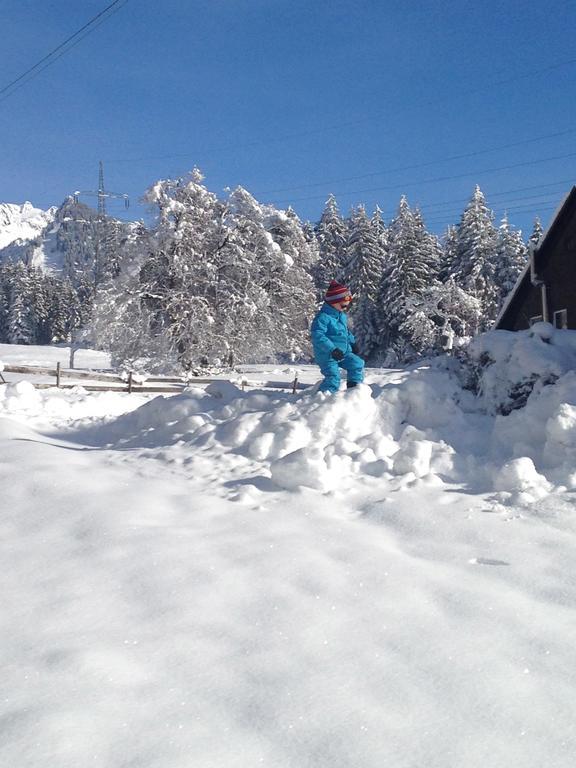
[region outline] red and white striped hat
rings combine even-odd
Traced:
[[[325,300],[327,304],[332,304],[347,300],[351,300],[350,290],[344,285],[332,280],[325,295]]]

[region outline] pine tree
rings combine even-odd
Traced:
[[[8,312],[8,341],[12,344],[33,344],[35,339],[34,330],[34,318],[31,304],[32,290],[29,272],[21,261],[14,267],[10,288],[10,304]]]
[[[496,245],[496,254],[494,270],[494,282],[497,293],[497,305],[499,309],[515,285],[519,276],[527,264],[527,249],[522,239],[521,232],[514,230],[510,225],[506,214],[499,227]]]
[[[488,208],[483,194],[477,185],[474,193],[464,212],[457,228],[456,241],[456,249],[451,274],[457,285],[469,293],[481,302],[483,316],[478,330],[488,329],[495,318],[498,304],[498,293],[495,283],[495,265],[497,242],[497,231],[493,224],[493,214]]]
[[[351,308],[354,330],[361,356],[367,357],[371,354],[378,340],[375,312],[375,304],[382,276],[383,263],[379,227],[379,223],[369,219],[362,205],[352,212],[348,228],[348,237],[343,271],[344,279],[354,298]]]
[[[457,227],[450,225],[447,229],[444,235],[443,240],[440,259],[439,274],[439,279],[443,282],[449,279],[450,275],[454,275],[457,255]]]
[[[536,217],[534,221],[533,229],[531,234],[528,240],[528,245],[532,244],[535,248],[538,246],[544,235],[544,231],[539,217]]]
[[[387,264],[382,277],[382,284],[377,303],[380,338],[380,353],[389,363],[395,360],[409,361],[421,345],[415,334],[415,326],[407,322],[414,311],[415,306],[430,287],[437,283],[439,249],[436,241],[425,229],[419,212],[412,212],[404,195],[400,202],[398,213],[389,228],[388,246],[389,250]]]
[[[335,197],[331,194],[327,201],[319,223],[316,228],[316,235],[319,247],[319,259],[313,271],[313,276],[316,287],[318,301],[321,301],[331,280],[342,280],[347,238],[347,229],[346,224],[340,214]]]
[[[210,305],[209,291],[215,276],[214,255],[218,247],[219,223],[224,213],[224,205],[202,184],[203,178],[198,169],[194,169],[188,178],[172,182],[160,182],[149,190],[146,199],[159,207],[159,218],[155,233],[156,249],[144,271],[151,280],[148,293],[158,306],[158,327],[168,331],[183,367],[188,370],[208,353],[212,336],[211,330],[214,320]]]
[[[50,302],[48,287],[48,277],[44,275],[37,269],[30,269],[30,278],[32,319],[34,330],[34,343],[39,344],[50,344],[52,340],[49,320]]]
[[[51,280],[49,322],[52,342],[67,342],[71,340],[72,331],[79,327],[80,307],[78,296],[71,281],[67,278],[63,280]]]
[[[10,265],[0,264],[0,343],[8,343],[9,339],[9,320],[10,298],[10,281],[9,277],[10,269]]]

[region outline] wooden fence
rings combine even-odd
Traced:
[[[113,391],[133,393],[175,393],[182,392],[186,387],[197,384],[203,385],[230,380],[225,379],[194,377],[174,377],[152,376],[144,379],[130,371],[125,378],[116,374],[97,371],[61,368],[61,363],[57,363],[55,368],[36,366],[17,366],[5,365],[3,370],[7,373],[15,373],[55,377],[55,383],[34,383],[35,388],[42,389],[56,387],[63,389],[70,389],[76,386],[81,386],[88,391]],[[244,379],[236,382],[243,390],[248,387],[268,389],[287,389],[295,393],[299,390],[307,389],[308,385],[300,383],[296,376],[292,382],[270,381],[262,381],[254,382]],[[74,383],[63,383],[62,379],[74,379]],[[7,383],[3,376],[0,371],[0,383]],[[103,383],[96,384],[92,383],[86,385],[86,381]]]

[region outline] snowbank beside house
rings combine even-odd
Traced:
[[[467,350],[469,359],[479,367],[478,388],[481,394],[483,406],[491,413],[507,413],[524,405],[533,388],[539,391],[542,387],[555,382],[563,375],[576,369],[576,331],[558,330],[548,323],[537,323],[528,330],[520,332],[494,331],[477,336]]]

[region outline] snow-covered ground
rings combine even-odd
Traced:
[[[478,355],[491,353],[495,362],[486,377],[484,400],[462,389],[449,364],[430,364],[403,371],[370,371],[366,386],[333,395],[246,390],[223,381],[170,397],[35,389],[25,380],[0,386],[0,484],[2,667],[0,764],[22,768],[129,768],[465,768],[571,768],[576,758],[576,575],[576,373],[572,370],[574,338],[569,334],[500,334],[478,344]],[[524,368],[555,384],[537,385],[524,408],[502,417],[489,412],[513,374]],[[67,363],[67,350],[2,346],[3,363]],[[296,369],[250,370],[250,376],[291,380]],[[107,366],[107,360],[88,351],[80,365]],[[298,368],[299,380],[316,381],[317,369]]]

